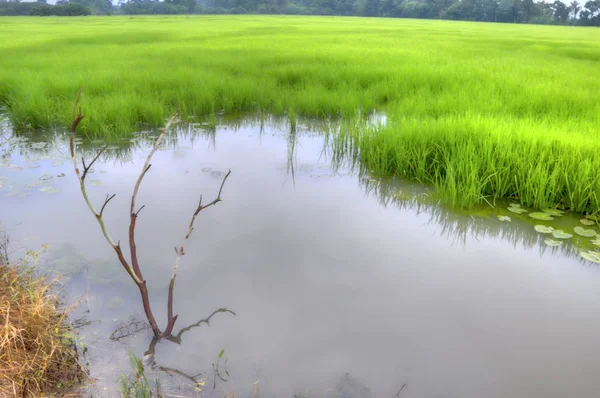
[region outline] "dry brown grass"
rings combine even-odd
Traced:
[[[36,276],[25,260],[17,264],[9,264],[4,253],[0,253],[0,397],[44,397],[75,396],[74,389],[86,376],[84,368],[79,363],[76,342],[67,318],[68,310],[62,306],[61,301],[53,288],[57,281]],[[37,254],[30,252],[27,259],[36,258]]]

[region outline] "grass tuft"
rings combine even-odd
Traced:
[[[36,257],[36,253],[30,253],[27,259],[17,264],[9,264],[3,252],[0,256],[0,397],[32,397],[69,396],[76,385],[83,381],[86,376],[84,369],[79,363],[75,339],[66,317],[68,312],[63,309],[59,298],[53,291],[54,281],[49,281],[42,277],[35,276],[33,270],[25,263]]]

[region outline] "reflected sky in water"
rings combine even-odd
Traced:
[[[233,170],[222,195],[224,201],[200,214],[181,265],[175,293],[176,331],[209,316],[216,308],[231,308],[238,316],[218,312],[210,322],[183,334],[181,345],[162,340],[154,349],[154,361],[164,367],[206,378],[205,396],[223,396],[224,392],[250,397],[257,379],[261,397],[300,396],[339,396],[339,379],[347,373],[374,397],[393,396],[406,384],[400,397],[598,397],[597,375],[600,371],[600,320],[595,316],[600,310],[600,270],[560,250],[540,250],[540,239],[530,226],[516,220],[510,224],[453,213],[436,206],[399,205],[391,203],[380,182],[362,178],[344,167],[332,169],[322,133],[300,126],[295,138],[292,180],[289,161],[290,137],[284,122],[268,119],[261,129],[255,122],[218,127],[215,135],[184,130],[156,154],[138,195],[138,203],[146,205],[138,221],[138,251],[159,323],[166,321],[166,292],[174,257],[173,246],[180,244],[200,194],[210,199],[217,193],[224,169]],[[51,247],[42,265],[70,274],[65,283],[71,299],[85,294],[80,310],[92,324],[80,330],[87,347],[96,396],[112,396],[121,371],[128,370],[127,349],[142,357],[153,340],[146,330],[115,343],[108,338],[119,325],[143,314],[137,291],[125,275],[82,198],[61,135],[41,138],[15,139],[5,127],[0,175],[0,220],[17,247],[36,248],[45,242]],[[113,237],[126,243],[130,192],[148,151],[148,143],[138,138],[102,158],[89,178],[88,192],[99,207],[106,194],[117,193],[104,214]],[[230,378],[212,391],[212,365],[223,348]],[[167,376],[156,368],[173,394],[190,394],[189,380],[180,375]],[[394,188],[420,193],[412,184],[394,182]],[[367,396],[364,389],[354,388],[347,396]],[[51,142],[51,151],[37,142]]]

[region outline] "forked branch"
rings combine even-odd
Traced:
[[[175,247],[176,256],[173,268],[173,274],[169,285],[168,300],[168,318],[169,322],[165,331],[171,334],[175,322],[177,318],[177,315],[173,315],[173,293],[177,272],[181,257],[185,254],[184,248],[194,229],[194,223],[199,213],[203,210],[221,201],[221,194],[225,183],[231,172],[229,169],[222,181],[216,198],[206,205],[202,205],[202,195],[200,198],[198,206],[194,212],[188,227],[188,230],[179,248]]]
[[[81,95],[80,89],[73,108],[72,120],[69,144],[71,156],[82,194],[87,205],[99,224],[104,236],[115,252],[122,266],[136,284],[140,292],[145,313],[156,338],[170,337],[177,317],[173,315],[173,292],[178,265],[181,257],[184,253],[184,248],[193,230],[193,224],[200,211],[221,201],[221,195],[225,182],[231,171],[226,174],[221,184],[217,197],[210,203],[202,206],[202,198],[194,213],[184,240],[179,249],[176,248],[177,256],[175,262],[173,274],[169,285],[168,308],[168,319],[167,326],[164,332],[160,330],[151,309],[148,290],[139,264],[135,236],[136,221],[140,212],[145,206],[141,206],[136,212],[136,199],[141,184],[146,174],[151,167],[151,160],[154,154],[158,150],[170,128],[174,125],[179,123],[179,111],[171,117],[156,140],[152,149],[148,155],[139,176],[136,181],[131,198],[130,209],[129,243],[131,257],[129,262],[125,258],[121,249],[120,242],[115,243],[108,231],[103,218],[104,210],[115,195],[107,195],[98,213],[88,196],[85,184],[85,178],[93,165],[107,148],[103,147],[95,156],[88,165],[82,157],[83,172],[79,169],[75,152],[75,136],[78,125],[84,117],[79,103]]]

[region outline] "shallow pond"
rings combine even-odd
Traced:
[[[171,396],[194,396],[194,381],[204,382],[202,396],[250,396],[271,397],[337,396],[354,397],[598,397],[600,363],[600,271],[596,264],[582,259],[577,252],[588,243],[575,236],[559,248],[548,246],[529,220],[504,209],[482,214],[449,211],[427,200],[427,190],[413,184],[362,176],[347,167],[332,167],[331,150],[319,128],[300,125],[292,136],[283,121],[269,120],[261,126],[254,122],[218,125],[215,132],[189,127],[169,136],[167,144],[157,152],[139,194],[138,203],[146,205],[138,221],[138,249],[157,319],[165,325],[167,287],[174,259],[173,247],[180,244],[201,193],[210,200],[217,192],[225,169],[233,171],[223,191],[223,202],[201,213],[181,264],[175,292],[176,332],[205,318],[219,308],[230,308],[237,316],[219,311],[210,320],[183,332],[179,344],[165,340],[152,347],[148,329],[132,333],[144,318],[138,292],[120,267],[83,200],[69,158],[64,134],[47,132],[15,135],[4,121],[0,170],[0,221],[17,249],[50,246],[40,265],[65,275],[65,289],[71,302],[82,296],[76,314],[90,321],[80,331],[92,375],[91,395],[117,397],[120,374],[130,371],[128,351],[146,359],[149,378],[158,378]],[[155,132],[146,132],[109,149],[88,177],[88,193],[99,207],[107,194],[117,193],[104,214],[113,238],[127,242],[129,197]],[[77,149],[89,158],[97,142],[83,141]],[[566,214],[561,229],[574,228],[580,218]],[[213,366],[224,349],[219,365],[224,381],[214,377]],[[498,218],[511,215],[510,223]]]

